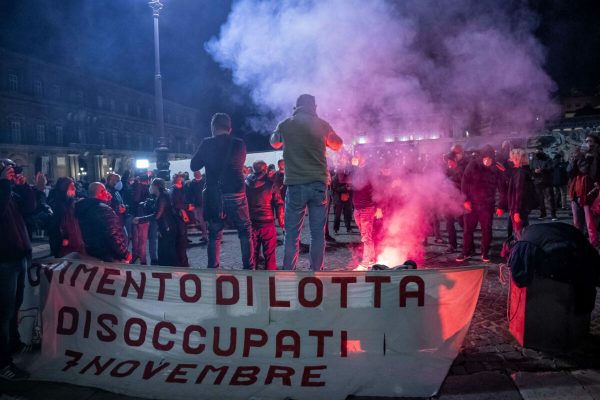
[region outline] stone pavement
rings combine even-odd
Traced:
[[[580,348],[563,354],[554,354],[521,348],[508,332],[507,311],[508,282],[499,254],[501,243],[505,235],[506,217],[494,220],[494,234],[493,259],[488,271],[470,329],[459,354],[452,366],[437,398],[444,400],[511,399],[535,400],[539,399],[578,400],[600,399],[600,302],[597,298],[589,336]],[[115,400],[134,399],[130,397],[121,396],[95,389],[64,384],[37,382],[13,383],[0,382],[0,399]],[[328,246],[325,262],[326,269],[342,269],[352,265],[352,249],[359,240],[358,234],[337,235],[338,243]],[[241,265],[238,237],[232,232],[224,236],[221,265],[225,268],[237,268]],[[453,260],[456,255],[444,255],[445,245],[430,244],[427,248],[427,267],[452,267],[457,265]],[[191,236],[193,243],[188,252],[191,264],[196,268],[206,268],[206,247],[197,245],[198,236]],[[35,255],[40,256],[48,254],[47,244],[36,244]],[[300,254],[299,269],[308,269],[308,254]],[[563,212],[559,214],[561,221],[569,222],[569,213]],[[276,258],[281,261],[283,248],[279,245]],[[308,243],[306,228],[301,241]]]

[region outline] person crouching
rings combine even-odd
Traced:
[[[258,261],[261,248],[264,257],[267,270],[276,270],[276,233],[274,213],[271,205],[274,194],[273,182],[267,172],[267,164],[263,161],[256,161],[253,165],[251,174],[246,178],[245,182],[251,223],[252,227],[255,259],[258,267]]]

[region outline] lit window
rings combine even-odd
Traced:
[[[8,79],[9,89],[12,91],[17,91],[19,85],[18,76],[14,74],[10,74],[8,75]]]

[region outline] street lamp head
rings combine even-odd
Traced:
[[[161,0],[153,0],[148,3],[151,8],[152,8],[154,17],[158,17],[160,13],[160,11],[163,7],[163,4],[159,1]]]

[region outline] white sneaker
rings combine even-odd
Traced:
[[[366,265],[360,264],[352,271],[369,271],[373,268],[369,265]]]

